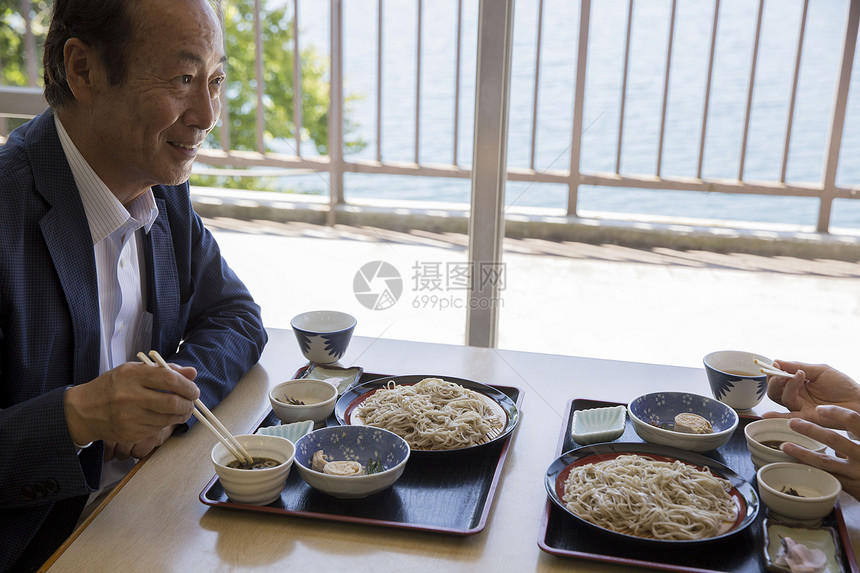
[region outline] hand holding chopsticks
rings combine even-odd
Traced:
[[[195,417],[211,430],[238,461],[242,462],[253,463],[253,458],[247,451],[223,425],[200,399],[195,399],[194,403],[196,407],[194,408],[193,413]],[[138,358],[146,364],[153,366],[160,366],[164,368],[170,369],[170,367],[157,351],[152,350],[149,357],[142,352],[137,353]]]
[[[795,375],[775,367],[771,364],[761,361],[755,358],[754,361],[757,365],[761,367],[760,370],[762,373],[770,375],[781,376],[790,378]]]

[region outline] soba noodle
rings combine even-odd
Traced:
[[[729,493],[732,486],[727,480],[715,476],[708,469],[702,470],[680,461],[663,462],[632,454],[618,456],[614,459],[582,465],[572,469],[565,483],[563,500],[568,509],[578,516],[596,525],[617,532],[639,537],[666,540],[689,540],[709,538],[718,534],[736,519],[736,505]]]
[[[400,385],[390,382],[356,407],[353,414],[359,416],[364,424],[389,430],[403,437],[413,450],[449,450],[477,445],[490,431],[502,428],[502,422],[479,393],[457,384],[436,378],[426,378],[413,385]]]

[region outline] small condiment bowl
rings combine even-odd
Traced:
[[[211,451],[211,458],[222,487],[229,498],[235,502],[256,505],[267,505],[278,499],[284,487],[295,457],[295,447],[292,442],[282,437],[263,435],[236,435],[236,439],[248,452],[253,457],[271,458],[280,463],[274,467],[254,470],[233,468],[227,466],[236,459],[221,442],[216,443]]]
[[[778,521],[814,526],[832,511],[842,488],[839,480],[827,472],[805,464],[784,462],[778,462],[762,466],[757,473],[758,490],[762,500],[768,508],[771,517]]]
[[[282,422],[289,423],[306,420],[311,420],[318,425],[325,421],[334,409],[338,394],[337,388],[327,382],[313,379],[298,379],[280,383],[271,389],[269,393],[269,398],[272,409],[275,414]],[[289,403],[289,399],[302,403]]]
[[[625,430],[626,414],[626,406],[621,405],[609,407],[601,407],[574,411],[571,426],[571,438],[580,445],[587,445],[600,442],[609,442],[615,440],[621,436]]]
[[[753,421],[744,427],[744,433],[752,461],[756,469],[768,464],[778,462],[797,462],[795,458],[780,450],[766,445],[767,442],[791,442],[813,451],[822,452],[826,451],[826,445],[802,434],[796,432],[789,427],[789,420],[784,418],[770,418]]]
[[[363,498],[391,487],[403,473],[410,455],[410,447],[404,439],[393,433],[383,429],[366,426],[332,426],[316,430],[300,438],[296,444],[296,466],[299,474],[310,487],[337,498]],[[313,456],[319,450],[323,451],[331,461],[357,461],[366,467],[371,458],[381,463],[383,470],[369,475],[346,476],[330,475],[311,469]]]
[[[696,452],[702,452],[717,449],[729,441],[739,422],[738,414],[729,406],[717,400],[696,394],[681,392],[659,392],[642,395],[636,398],[628,404],[628,412],[635,431],[646,442],[673,447]],[[675,416],[682,413],[692,413],[704,418],[712,425],[713,433],[701,434],[685,433],[667,429],[673,427]]]

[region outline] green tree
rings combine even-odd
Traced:
[[[267,151],[284,151],[291,153],[294,146],[296,125],[292,118],[294,94],[293,81],[293,32],[291,15],[287,14],[284,1],[263,0],[261,8],[263,18],[264,106],[265,127],[264,140]],[[229,110],[230,147],[237,150],[256,150],[256,93],[254,35],[254,0],[224,0],[225,48],[228,58],[226,93]],[[25,25],[20,8],[25,4],[30,7],[31,26],[35,35],[39,60],[52,4],[51,0],[0,0],[0,85],[27,85],[25,53],[23,42]],[[328,62],[314,46],[306,46],[301,52],[301,141],[311,143],[320,154],[327,154],[329,97]],[[210,176],[194,175],[192,184],[240,188],[274,189],[274,180],[264,178]],[[346,154],[363,149],[366,143],[356,136],[356,125],[349,120],[351,103],[359,97],[353,94],[345,96],[344,146]],[[206,142],[211,147],[220,147],[220,130],[226,127],[219,124]],[[41,61],[39,61],[39,82],[41,85]]]
[[[35,47],[34,62],[37,73],[34,79],[37,85],[41,85],[41,48],[50,14],[51,3],[45,0],[34,1],[28,0],[0,0],[0,85],[13,86],[26,86],[30,84],[27,69],[25,42],[26,21],[21,8],[27,6],[30,27],[34,35]],[[27,120],[19,118],[8,118],[0,117],[0,135],[4,135]]]
[[[293,33],[292,20],[285,7],[272,7],[276,2],[263,1],[261,8],[263,15],[262,39],[263,43],[265,131],[263,135],[266,151],[294,152],[296,125],[292,118],[295,93],[293,82]],[[229,108],[230,147],[237,150],[256,151],[256,111],[257,107],[254,38],[254,0],[230,0],[224,4],[225,30],[225,47],[228,58],[226,94]],[[311,142],[320,154],[327,154],[329,97],[328,62],[313,46],[306,46],[301,53],[301,142]],[[271,189],[275,185],[271,179],[263,178],[204,176],[196,176],[191,180],[193,184],[241,188]],[[355,136],[356,126],[347,119],[344,126],[345,153],[362,150],[366,143]],[[219,147],[220,130],[225,126],[219,125],[210,136],[209,146]],[[350,105],[358,96],[351,94],[345,97],[344,117],[350,116]]]

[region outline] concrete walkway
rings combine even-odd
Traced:
[[[860,367],[853,358],[860,338],[860,263],[832,260],[684,250],[655,247],[638,249],[613,245],[508,238],[505,243],[503,286],[500,299],[500,348],[697,367],[705,353],[722,349],[745,349],[776,358],[829,363],[860,378]],[[246,221],[223,218],[205,218],[230,264],[247,284],[262,307],[267,326],[287,328],[291,317],[305,310],[327,308],[347,311],[358,318],[357,335],[458,344],[464,344],[466,295],[457,279],[466,261],[467,236],[458,233],[402,232],[338,225],[331,227],[299,222]],[[393,265],[402,279],[402,290],[396,304],[384,310],[368,310],[354,295],[356,275],[365,264],[375,260]],[[370,287],[380,292],[384,285],[376,280]]]

